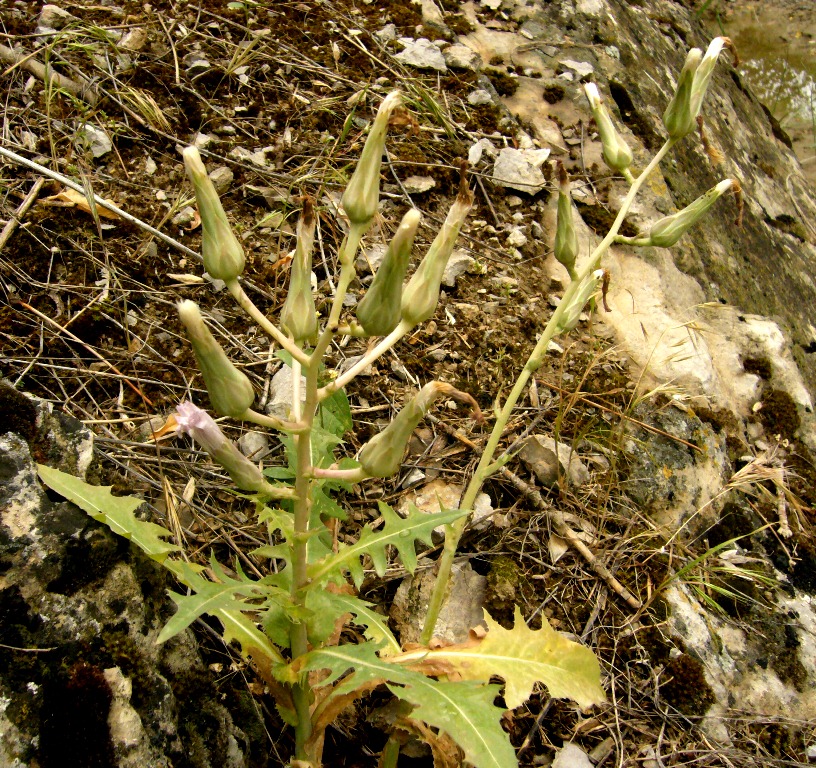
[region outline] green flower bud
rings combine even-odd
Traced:
[[[289,292],[280,316],[280,322],[284,329],[299,343],[312,339],[317,336],[318,326],[316,309],[311,287],[312,255],[314,241],[315,219],[312,201],[306,197],[303,210],[297,226],[297,239],[296,250],[291,263]]]
[[[557,212],[557,227],[554,248],[554,254],[556,258],[567,270],[571,278],[575,278],[575,263],[579,250],[577,234],[574,226],[572,210],[572,201],[570,193],[570,184],[567,172],[562,163],[558,161],[558,169],[560,185]]]
[[[724,193],[733,187],[738,186],[734,179],[725,179],[698,198],[688,206],[677,213],[663,218],[654,223],[649,232],[647,245],[665,247],[673,246],[708,210]]]
[[[464,172],[467,164],[463,164],[459,192],[440,230],[414,274],[403,291],[401,307],[401,318],[414,326],[432,317],[438,302],[442,276],[453,249],[454,244],[462,225],[473,203],[473,196],[468,187]]]
[[[369,336],[384,336],[390,333],[398,324],[401,318],[401,302],[403,282],[407,270],[414,239],[422,215],[415,209],[410,209],[404,216],[400,225],[389,245],[373,281],[358,306],[356,315],[359,323]]]
[[[586,83],[585,92],[589,101],[591,110],[602,142],[602,156],[607,165],[612,169],[622,173],[631,165],[633,158],[632,151],[619,135],[594,83]]]
[[[412,433],[420,421],[427,413],[434,401],[441,395],[450,396],[466,402],[472,406],[475,418],[480,421],[482,417],[476,401],[469,395],[456,389],[450,384],[435,381],[427,384],[403,408],[386,428],[368,441],[361,449],[357,458],[362,468],[368,476],[384,478],[393,475],[399,470],[404,453]]]
[[[602,269],[597,269],[585,278],[565,307],[559,323],[559,333],[571,331],[577,324],[584,307],[589,300],[597,290],[603,277],[604,273]]]
[[[702,56],[702,50],[693,47],[689,52],[679,77],[677,86],[674,95],[663,116],[663,122],[671,139],[679,140],[692,131],[695,125],[695,116],[692,112],[691,97],[695,75],[699,67]]]
[[[388,94],[381,104],[364,146],[360,159],[342,198],[342,206],[352,224],[367,225],[376,214],[379,200],[380,184],[380,172],[385,144],[385,139],[390,118],[395,109],[401,104],[401,96],[397,90]]]
[[[188,434],[221,466],[226,470],[237,487],[242,490],[258,492],[268,490],[269,486],[259,468],[239,451],[235,446],[220,430],[217,424],[207,413],[190,402],[186,401],[177,406],[175,417],[179,430]]]
[[[228,281],[235,280],[243,271],[245,263],[244,251],[230,226],[218,195],[202,161],[198,149],[192,146],[184,149],[183,155],[186,172],[193,184],[202,224],[202,255],[205,269],[212,278]]]
[[[224,351],[205,324],[197,305],[193,301],[183,300],[177,307],[180,318],[185,326],[208,392],[213,410],[220,415],[241,418],[254,401],[254,390],[248,378],[231,363]]]

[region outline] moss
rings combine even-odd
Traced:
[[[765,357],[749,357],[742,360],[743,369],[748,373],[756,375],[765,380],[770,380],[772,373],[772,366],[770,360]]]
[[[462,14],[456,14],[446,17],[445,21],[450,30],[455,34],[460,35],[464,35],[468,34],[474,30],[474,27],[470,21]]]
[[[550,104],[554,104],[557,103],[563,99],[566,93],[564,87],[558,83],[548,83],[544,88],[543,93],[543,97],[546,102]]]
[[[498,69],[492,68],[486,68],[482,71],[490,80],[499,95],[504,96],[512,96],[518,88],[518,79]]]
[[[662,677],[666,681],[660,685],[660,693],[667,703],[682,713],[689,716],[702,716],[715,701],[715,696],[705,677],[704,668],[701,662],[688,654],[683,654],[678,656],[667,664]]]
[[[37,411],[35,406],[30,399],[4,382],[0,382],[0,435],[9,432],[14,432],[27,441],[33,440],[36,434],[36,421]]]
[[[499,556],[492,561],[490,570],[487,576],[487,604],[492,617],[504,625],[512,626],[514,607],[518,601],[518,595],[521,579],[521,575],[518,562],[511,557]]]
[[[769,389],[762,398],[762,407],[759,412],[759,419],[768,434],[773,435],[778,435],[783,439],[793,439],[794,435],[801,423],[795,403],[789,394],[783,390]]]

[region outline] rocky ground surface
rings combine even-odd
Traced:
[[[137,554],[35,483],[31,457],[145,497],[144,513],[168,526],[202,564],[210,553],[258,572],[267,564],[246,556],[267,534],[224,477],[181,437],[151,438],[180,400],[207,400],[173,306],[181,297],[199,301],[229,354],[252,376],[262,405],[273,407],[280,364],[269,339],[248,324],[219,282],[202,273],[199,222],[178,150],[199,145],[248,256],[246,290],[271,317],[283,306],[300,194],[317,199],[319,223],[315,272],[319,310],[326,305],[337,272],[333,257],[346,225],[336,206],[382,96],[400,86],[413,117],[389,139],[379,226],[367,239],[350,302],[361,298],[386,239],[410,204],[425,214],[420,243],[430,243],[457,187],[459,159],[468,158],[476,203],[454,256],[436,316],[348,389],[356,426],[343,449],[350,454],[383,426],[416,387],[436,377],[472,394],[486,412],[511,385],[568,283],[552,254],[555,214],[554,159],[572,174],[582,253],[605,234],[627,187],[605,167],[581,83],[596,80],[641,169],[660,144],[660,116],[688,46],[707,42],[690,8],[667,2],[282,2],[206,2],[7,4],[0,9],[7,94],[3,144],[3,229],[0,250],[3,375],[13,387],[45,401],[32,409],[13,392],[2,390],[4,496],[0,547],[0,763],[23,766],[273,766],[287,763],[294,739],[250,670],[205,622],[160,652],[151,643],[172,610],[163,576]],[[525,447],[510,467],[544,498],[539,505],[504,478],[487,484],[479,521],[463,541],[463,596],[480,598],[497,620],[508,622],[517,603],[532,627],[543,618],[592,647],[601,661],[610,704],[588,714],[541,691],[504,721],[522,765],[803,765],[816,757],[816,554],[812,400],[816,329],[802,307],[812,306],[816,203],[780,127],[765,114],[724,57],[707,102],[710,136],[729,159],[717,169],[690,138],[649,182],[624,227],[633,236],[733,172],[746,190],[745,225],[738,231],[734,199],[723,199],[703,226],[674,250],[614,248],[608,260],[610,294],[568,335],[557,339],[502,443]],[[340,535],[349,538],[377,515],[375,503],[432,505],[467,479],[484,434],[452,400],[416,431],[398,478],[360,487],[341,500],[349,513]],[[343,713],[328,734],[327,765],[374,765],[385,741],[382,691]],[[369,573],[361,594],[383,610],[406,643],[417,623],[405,574],[395,562],[383,580]],[[228,433],[266,467],[284,461],[276,441],[232,423]],[[583,555],[553,528],[556,508],[585,547]],[[89,191],[113,201],[137,222],[86,204]],[[332,363],[346,366],[365,346],[355,340],[334,349]],[[399,765],[430,765],[430,757],[413,744]],[[37,65],[48,62],[67,80],[47,86]],[[468,601],[458,623],[466,630],[480,606]],[[93,462],[75,420],[95,434]],[[46,175],[44,167],[76,180],[79,192]],[[807,18],[808,4],[790,4],[795,19]],[[149,235],[143,222],[172,239]]]

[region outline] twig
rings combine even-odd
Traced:
[[[46,83],[61,89],[83,100],[92,106],[97,104],[99,97],[94,87],[87,82],[79,83],[53,70],[51,66],[46,66],[29,54],[16,51],[4,45],[0,45],[0,60],[11,65],[25,70]]]
[[[35,182],[32,188],[0,233],[0,251],[1,253],[13,233],[21,223],[22,219],[36,199],[45,181],[44,177],[39,177]]]

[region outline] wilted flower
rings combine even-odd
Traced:
[[[560,160],[558,164],[559,182],[559,194],[557,210],[557,227],[554,248],[554,254],[556,258],[567,270],[571,278],[575,278],[575,263],[578,253],[578,239],[573,220],[569,178],[566,170]]]
[[[585,92],[589,101],[591,110],[602,142],[602,155],[604,160],[609,167],[621,173],[625,172],[632,163],[633,157],[632,151],[618,133],[594,83],[586,83]]]
[[[356,168],[342,198],[342,206],[352,224],[367,225],[373,218],[377,211],[380,188],[380,172],[388,124],[393,112],[402,103],[399,91],[392,91],[382,102],[368,136]]]
[[[734,187],[737,182],[733,179],[727,179],[722,181],[702,195],[689,205],[677,213],[660,219],[650,228],[647,245],[662,247],[671,247],[692,227],[725,192]]]
[[[440,230],[414,274],[409,281],[402,294],[401,313],[402,319],[413,326],[425,321],[433,315],[438,302],[442,277],[460,229],[473,203],[473,196],[468,187],[465,175],[466,163],[463,163],[459,192]]]
[[[473,407],[476,418],[481,421],[481,413],[475,400],[468,394],[458,390],[449,384],[434,381],[427,384],[409,401],[386,428],[372,438],[363,446],[358,455],[358,462],[369,477],[389,477],[399,470],[406,447],[413,431],[438,397],[443,395],[453,397],[467,402]]]
[[[401,318],[401,302],[403,282],[407,270],[414,239],[422,215],[415,209],[410,209],[404,216],[386,251],[381,264],[363,299],[359,303],[356,314],[358,321],[366,333],[372,336],[384,336],[390,333],[398,324]]]
[[[244,251],[232,230],[212,181],[208,175],[197,148],[191,146],[184,149],[183,156],[187,174],[193,184],[202,224],[202,255],[205,269],[211,277],[229,282],[236,279],[243,271],[245,263]]]
[[[175,417],[179,430],[189,435],[221,466],[226,470],[237,487],[246,491],[260,492],[267,490],[268,486],[259,468],[241,453],[237,448],[221,431],[209,414],[189,401],[185,401],[177,406]]]
[[[312,262],[312,254],[314,241],[315,219],[312,201],[306,197],[303,210],[297,226],[297,240],[296,249],[291,264],[289,291],[280,316],[281,325],[299,343],[315,337],[318,329],[317,314],[311,286]]]
[[[193,301],[183,300],[177,306],[179,316],[186,328],[214,410],[220,415],[240,418],[252,404],[254,400],[254,390],[248,378],[231,363],[224,351],[205,324],[197,305]]]

